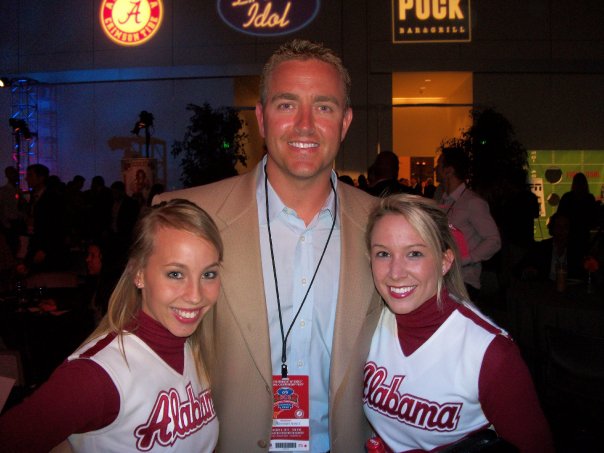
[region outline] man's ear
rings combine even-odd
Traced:
[[[344,113],[342,124],[341,142],[344,140],[351,123],[352,122],[353,116],[352,108],[349,107]]]
[[[261,103],[262,102],[257,102],[255,110],[255,114],[257,121],[259,129],[259,132],[262,138],[265,138],[264,122],[263,113],[263,107]]]

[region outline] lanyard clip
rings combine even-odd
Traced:
[[[288,376],[288,371],[286,363],[282,363],[281,370],[281,375],[283,379],[286,379]]]

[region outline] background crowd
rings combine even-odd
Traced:
[[[486,304],[505,298],[505,290],[514,278],[525,280],[546,279],[555,280],[561,268],[570,279],[586,279],[589,271],[586,260],[595,259],[598,263],[603,258],[602,235],[604,228],[604,206],[590,191],[586,175],[580,172],[574,174],[570,191],[563,194],[552,216],[547,219],[548,238],[535,240],[535,221],[540,215],[539,200],[526,183],[526,176],[513,186],[509,186],[506,194],[493,200],[491,193],[476,190],[476,170],[467,152],[460,148],[443,145],[439,150],[436,161],[436,182],[430,177],[418,181],[415,177],[399,178],[399,157],[391,151],[382,151],[368,169],[367,175],[361,174],[355,179],[347,175],[339,176],[340,180],[377,197],[401,193],[414,194],[436,200],[450,217],[450,222],[463,233],[462,251],[467,250],[474,263],[481,263],[481,270],[467,288],[473,301],[480,302],[482,285],[483,300]],[[460,214],[460,204],[467,204],[464,212]],[[466,201],[469,195],[475,199],[471,204]]]
[[[0,287],[5,291],[17,280],[42,272],[74,271],[86,274],[86,264],[90,259],[90,247],[94,247],[93,257],[99,261],[99,268],[92,271],[92,275],[119,273],[125,262],[133,228],[141,210],[149,204],[154,194],[164,191],[160,183],[153,187],[148,199],[135,199],[127,194],[124,182],[118,180],[107,186],[103,177],[99,175],[93,177],[88,188],[84,176],[76,175],[65,184],[58,175],[51,175],[48,168],[41,164],[33,164],[27,167],[24,180],[28,190],[24,191],[19,185],[19,176],[15,167],[5,168],[6,184],[0,188],[0,246],[2,250]]]

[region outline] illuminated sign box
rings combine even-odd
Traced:
[[[109,38],[117,44],[124,46],[136,46],[144,43],[148,41],[155,35],[159,28],[163,17],[163,5],[161,0],[103,0],[101,5],[100,14],[100,20],[102,29]]]
[[[393,36],[393,43],[471,42],[470,0],[392,0]]]
[[[314,20],[320,8],[320,0],[306,0],[302,1],[288,0],[217,0],[217,9],[220,16],[225,23],[237,31],[256,36],[276,36],[292,33],[305,27]]]

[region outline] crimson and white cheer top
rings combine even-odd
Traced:
[[[119,412],[115,420],[107,426],[96,431],[70,435],[69,441],[74,451],[91,452],[162,451],[199,453],[213,451],[218,437],[218,422],[209,389],[201,389],[189,345],[185,343],[184,352],[185,358],[183,374],[179,374],[165,362],[145,343],[135,335],[123,335],[123,343],[126,356],[126,361],[119,348],[119,341],[115,336],[105,346],[103,339],[87,345],[74,353],[68,360],[89,359],[100,365],[109,374],[119,393],[121,402]]]
[[[129,369],[117,347],[115,335],[110,335],[100,340],[83,354],[81,349],[77,354],[86,357],[66,360],[36,392],[0,417],[0,451],[5,452],[47,452],[67,438],[86,451],[142,451],[149,447],[154,451],[182,451],[211,452],[217,443],[218,425],[209,391],[200,388],[189,348],[184,338],[174,336],[158,322],[141,311],[126,330],[136,332],[124,337]]]
[[[523,451],[553,451],[550,433],[538,403],[530,377],[517,349],[506,333],[483,316],[476,309],[458,303],[444,293],[443,310],[438,310],[435,296],[413,312],[405,315],[396,315],[385,307],[373,337],[365,369],[365,380],[363,397],[365,414],[376,432],[394,452],[429,451],[455,442],[478,430],[493,426],[500,435]]]

